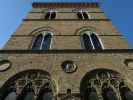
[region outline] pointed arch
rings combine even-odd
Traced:
[[[87,49],[88,50],[92,50],[93,48],[92,42],[90,36],[86,33],[84,33],[81,37],[81,43],[83,44],[81,44],[83,48]]]
[[[81,34],[81,44],[82,48],[86,49],[87,50],[91,50],[104,49],[103,45],[100,38],[99,38],[97,34],[89,30],[84,30],[86,31],[82,31]]]
[[[98,37],[95,33],[93,33],[90,35],[94,48],[97,49],[103,49],[102,44]]]
[[[49,50],[51,45],[52,37],[51,33],[47,33],[44,37],[42,43],[42,50]]]
[[[98,99],[99,97],[99,96],[103,98],[103,100],[118,100],[118,96],[117,92],[119,91],[115,92],[117,91],[114,91],[119,89],[116,89],[118,84],[119,84],[121,78],[122,80],[120,73],[117,72],[109,69],[104,69],[100,68],[102,69],[96,69],[89,72],[85,74],[85,75],[81,81],[80,86],[80,90],[81,96],[83,99],[84,100],[90,100],[87,98],[91,98],[93,100],[93,99],[100,100]],[[99,94],[96,93],[101,93]],[[96,97],[98,98],[95,98]]]
[[[11,96],[14,96],[16,100],[16,96],[17,98],[17,100],[29,100],[30,97],[30,100],[36,96],[34,95],[38,95],[40,93],[37,91],[41,91],[43,86],[46,84],[44,83],[50,83],[51,88],[50,86],[49,90],[50,88],[52,94],[54,94],[54,97],[56,93],[55,92],[57,91],[56,84],[54,84],[51,78],[51,76],[48,72],[38,69],[34,69],[32,70],[28,70],[21,72],[17,73],[17,74],[10,78],[6,82],[0,90],[2,90],[1,92],[1,96],[2,100],[5,100]],[[47,90],[48,93],[50,91],[48,90]],[[47,87],[46,85],[45,87]]]
[[[43,35],[41,34],[39,34],[35,39],[33,43],[32,49],[35,50],[36,50],[40,49],[43,38]]]
[[[32,50],[49,50],[51,48],[52,38],[52,32],[48,31],[44,31],[40,32],[40,34],[36,36],[34,41],[32,45]]]

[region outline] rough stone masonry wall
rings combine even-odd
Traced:
[[[50,53],[52,54],[9,54],[7,58],[8,60],[12,62],[12,64],[11,68],[6,71],[2,72],[0,72],[0,86],[2,86],[5,82],[7,80],[16,74],[23,71],[34,69],[40,69],[49,73],[50,73],[52,79],[55,81],[58,88],[59,92],[67,92],[65,91],[69,88],[72,89],[73,92],[79,92],[80,83],[82,79],[85,75],[86,73],[96,69],[102,68],[109,69],[119,72],[122,76],[124,79],[124,77],[129,80],[127,81],[130,82],[130,85],[133,81],[133,77],[132,79],[133,72],[125,65],[124,61],[128,58],[132,59],[133,57],[133,55],[132,54],[124,53],[84,53],[61,53],[55,54]],[[61,69],[61,65],[65,60],[70,60],[74,62],[78,67],[77,71],[73,73],[69,74],[64,72],[62,68]],[[132,88],[132,85],[129,86]],[[3,56],[5,56],[4,53]]]
[[[48,30],[53,32],[53,37],[52,48],[50,49],[82,49],[81,45],[80,36],[80,31],[82,30],[89,29],[97,33],[101,39],[103,43],[105,49],[125,49],[129,48],[129,47],[123,35],[119,33],[110,21],[94,21],[74,20],[76,21],[68,20],[59,20],[61,21],[56,20],[56,19],[52,21],[53,20],[47,21],[47,20],[33,21],[32,18],[36,19],[43,19],[44,14],[50,9],[46,8],[33,8],[26,18],[26,19],[30,19],[30,21],[24,21],[12,36],[7,43],[4,48],[5,49],[31,49],[32,43],[39,30]],[[72,19],[73,18],[77,19],[76,13],[72,12],[74,11],[78,8],[57,8],[57,17],[59,19],[64,19],[68,18]],[[92,18],[100,19],[100,18],[104,19],[108,19],[107,18],[101,10],[100,8],[84,8],[82,9],[87,10],[90,15],[92,15]],[[71,13],[74,16],[70,16]],[[65,13],[62,12],[64,11]]]

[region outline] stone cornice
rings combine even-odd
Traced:
[[[61,50],[0,50],[0,54],[69,54],[67,53],[71,54],[70,53],[74,54],[78,53],[79,54],[84,54],[82,53],[90,54],[88,53],[93,54],[91,53],[95,54],[99,53],[106,54],[112,54],[117,53],[115,54],[126,53],[124,54],[131,53],[129,54],[133,53],[133,49],[111,49],[97,50],[93,50],[89,51],[91,50],[76,49],[65,49]]]
[[[110,21],[110,19],[88,19],[84,20],[80,19],[55,19],[51,20],[39,19],[23,19],[23,21]]]
[[[33,8],[89,8],[87,7],[94,8],[98,8],[99,7],[99,3],[97,2],[88,2],[74,3],[68,3],[62,2],[64,3],[59,2],[61,3],[57,2],[48,3],[38,2],[33,2],[32,5]]]

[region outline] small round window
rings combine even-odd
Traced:
[[[67,73],[71,73],[75,72],[77,68],[76,63],[75,65],[73,61],[64,61],[61,66],[62,66],[62,69]]]
[[[126,59],[124,63],[125,63],[125,64],[128,68],[133,70],[133,59]]]
[[[0,72],[5,71],[10,68],[11,64],[8,60],[1,60],[0,63]]]

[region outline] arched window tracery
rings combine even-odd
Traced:
[[[41,88],[38,94],[38,96],[37,100],[53,100],[53,94],[52,90],[51,85],[50,83],[45,83]]]
[[[20,94],[17,98],[17,100],[34,100],[34,94],[35,96],[34,90],[32,84],[32,82],[30,82],[26,84],[22,90]]]
[[[32,49],[35,50],[49,50],[51,46],[52,38],[52,33],[48,31],[43,31],[42,33],[37,36],[36,37],[34,43],[33,41]]]
[[[104,100],[118,100],[118,98],[115,92],[111,86],[109,85],[111,84],[107,85],[109,84],[104,84],[102,87],[102,95]]]
[[[83,100],[89,100],[93,99],[92,100],[96,97],[99,99],[95,99],[98,100],[100,99],[98,98],[103,98],[103,100],[132,100],[133,98],[133,93],[129,88],[129,87],[125,85],[121,85],[122,80],[123,82],[123,77],[118,73],[114,71],[105,69],[96,69],[98,70],[94,70],[86,74],[83,78],[81,82],[80,89],[81,95]],[[90,96],[91,95],[85,95],[88,94],[92,94],[90,93],[94,94]],[[92,87],[94,91],[93,92],[91,91]],[[88,99],[89,98],[91,99]]]
[[[88,50],[90,50],[97,49],[95,50],[99,49],[103,49],[103,47],[102,43],[98,37],[94,32],[88,31],[84,31],[81,36],[81,43],[84,48]]]
[[[53,84],[52,80],[50,78],[49,74],[46,72],[44,72],[40,70],[31,70],[27,71],[21,72],[20,73],[14,76],[6,82],[4,86],[3,85],[3,90],[4,90],[2,94],[2,100],[35,100],[33,99],[37,98],[37,100],[45,100],[49,99],[47,100],[52,100],[54,99],[54,95],[56,91],[55,84]],[[13,99],[9,99],[12,95],[13,97]],[[40,99],[40,95],[42,98]],[[15,85],[12,85],[13,84]]]

